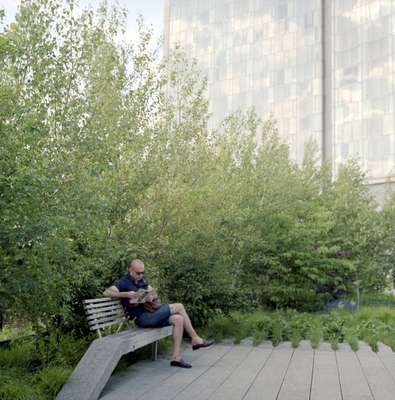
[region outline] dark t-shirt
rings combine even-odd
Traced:
[[[147,289],[149,285],[148,279],[144,276],[140,281],[136,282],[129,273],[118,280],[115,285],[120,292],[125,292],[132,291],[136,292],[140,289]],[[126,311],[131,319],[135,318],[142,314],[145,310],[142,304],[130,304],[130,298],[121,298],[121,302]]]

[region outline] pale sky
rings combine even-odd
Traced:
[[[144,18],[146,25],[152,25],[154,32],[154,36],[157,40],[163,33],[164,4],[164,0],[107,0],[108,4],[110,5],[118,3],[122,7],[128,9],[127,28],[127,38],[132,40],[136,38],[137,32],[136,20],[140,13]],[[6,16],[4,21],[6,24],[13,21],[19,4],[20,4],[20,0],[0,0],[0,8],[4,8]],[[78,2],[81,8],[85,8],[89,5],[96,9],[100,4],[102,0],[79,0]]]

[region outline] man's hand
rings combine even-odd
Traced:
[[[127,297],[127,298],[132,299],[139,297],[141,294],[142,293],[131,291],[127,292],[126,291]]]
[[[148,302],[152,302],[157,296],[153,294],[149,294],[145,296],[144,300]]]

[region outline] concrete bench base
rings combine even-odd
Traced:
[[[138,349],[146,345],[153,343],[154,347],[153,355],[156,359],[157,342],[161,339],[172,335],[172,327],[163,327],[165,328],[143,329],[137,329],[133,331],[126,331],[98,339],[93,341],[74,371],[68,381],[63,387],[56,398],[56,400],[97,400],[116,366],[123,355]]]

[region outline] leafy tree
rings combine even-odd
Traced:
[[[381,214],[367,192],[363,175],[355,164],[345,165],[333,181],[327,165],[318,167],[313,146],[309,145],[302,166],[290,160],[288,147],[280,141],[274,120],[262,121],[252,112],[232,114],[213,130],[208,128],[209,115],[205,79],[179,48],[164,65],[151,43],[152,32],[139,19],[140,39],[132,45],[121,40],[125,19],[124,10],[102,6],[97,10],[78,11],[75,0],[24,0],[14,23],[4,28],[0,37],[0,127],[0,257],[1,261],[0,302],[8,311],[36,322],[54,323],[64,329],[83,328],[81,299],[98,295],[120,275],[133,257],[143,258],[164,300],[185,302],[195,322],[202,323],[215,314],[256,307],[315,309],[341,292],[350,294],[355,288],[353,282],[360,281],[363,288],[379,290],[386,284],[386,276],[393,263],[393,237],[390,224],[394,213],[390,205]]]

